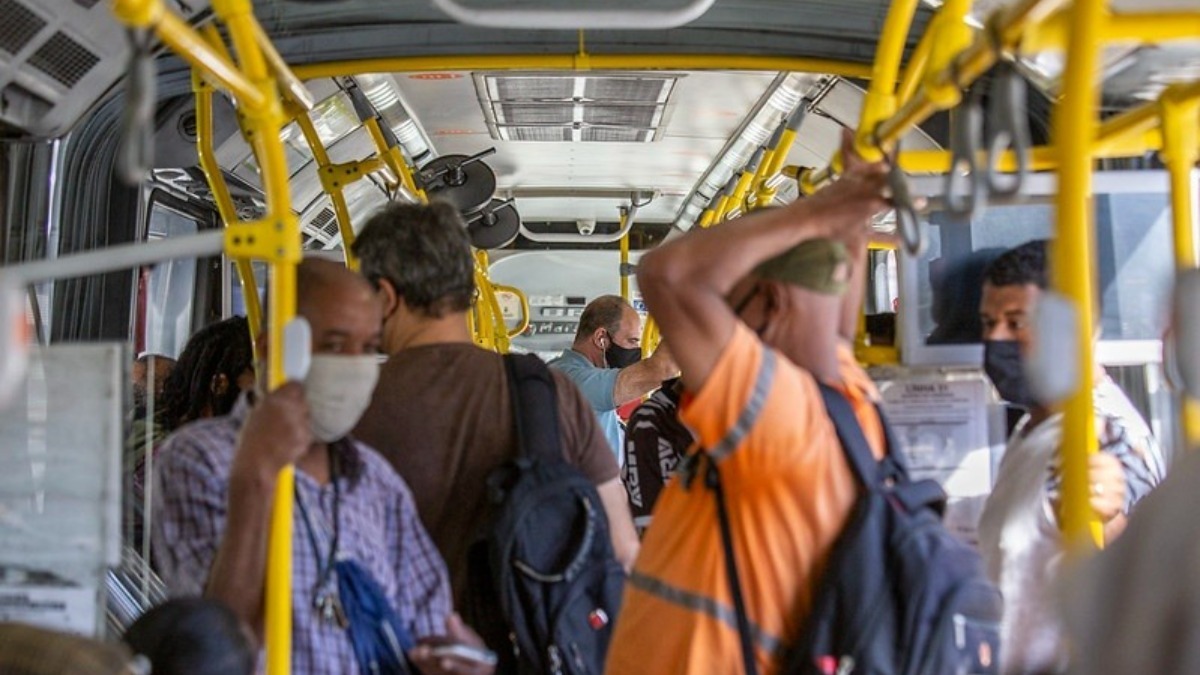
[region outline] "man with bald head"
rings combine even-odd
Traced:
[[[623,437],[616,409],[657,389],[663,381],[674,376],[679,371],[665,346],[661,344],[649,358],[641,360],[641,318],[629,303],[619,296],[605,295],[594,299],[583,311],[572,347],[549,364],[562,372],[576,384],[591,406],[613,452],[622,460]]]
[[[267,394],[243,397],[228,416],[198,421],[181,429],[164,444],[156,470],[154,553],[172,595],[207,595],[227,603],[261,638],[264,628],[264,591],[273,495],[279,470],[294,463],[296,507],[293,524],[293,610],[292,673],[360,673],[341,607],[336,575],[331,574],[335,559],[355,560],[381,588],[410,634],[418,641],[441,639],[479,643],[451,612],[450,587],[445,565],[419,520],[407,485],[373,449],[347,436],[370,401],[378,375],[381,310],[370,284],[340,264],[309,258],[298,267],[297,312],[312,328],[312,361],[305,383],[289,382]],[[426,646],[418,646],[408,654],[423,673],[481,671],[455,658],[432,659]],[[259,355],[266,354],[267,343],[260,335]]]

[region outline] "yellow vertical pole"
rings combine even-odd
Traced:
[[[313,122],[307,111],[300,111],[295,120],[312,152],[314,161],[317,165],[321,182],[333,205],[342,241],[344,262],[351,269],[358,269],[358,264],[351,250],[355,238],[346,201],[344,195],[343,187],[335,180],[331,180],[329,173],[333,165]]]
[[[1063,405],[1064,418],[1061,445],[1063,476],[1061,517],[1064,535],[1068,544],[1077,545],[1089,539],[1097,546],[1103,545],[1103,528],[1089,506],[1088,459],[1098,446],[1093,404],[1093,313],[1095,288],[1092,182],[1092,143],[1095,136],[1098,95],[1095,78],[1098,66],[1098,43],[1105,0],[1075,0],[1070,10],[1072,30],[1068,43],[1062,98],[1053,115],[1053,136],[1058,155],[1057,236],[1052,249],[1052,274],[1055,288],[1073,303],[1076,313],[1078,387]]]
[[[212,190],[218,212],[225,227],[238,222],[237,213],[216,157],[212,139],[212,87],[205,81],[197,70],[193,69],[192,84],[196,101],[197,149],[200,166]],[[251,260],[239,256],[235,261],[243,294],[255,357],[257,359],[257,341],[253,339],[262,326],[262,311]]]
[[[626,271],[628,268],[630,253],[630,233],[626,232],[620,239],[620,266],[619,270],[620,290],[621,297],[627,302],[631,301],[631,286],[629,277]],[[628,217],[626,211],[622,209],[620,217],[620,226],[623,230]]]
[[[1170,175],[1176,271],[1194,269],[1200,266],[1196,246],[1193,191],[1194,187],[1193,170],[1200,156],[1200,99],[1177,99],[1178,88],[1169,88],[1161,98],[1163,145],[1162,156]],[[1182,402],[1181,426],[1188,450],[1200,448],[1200,401],[1185,395]]]
[[[295,248],[281,246],[270,266],[269,383],[273,389],[285,383],[283,344],[283,328],[294,316],[296,305],[296,264],[299,260],[299,239],[298,224],[291,209],[286,158],[280,135],[285,118],[276,88],[257,42],[252,4],[247,0],[214,0],[213,10],[225,21],[242,69],[267,101],[263,108],[247,111],[248,124],[253,133],[251,140],[261,167],[267,203],[267,219],[284,240],[295,239]],[[266,663],[268,675],[291,675],[292,592],[292,536],[294,481],[294,467],[288,466],[282,470],[276,482],[269,542],[265,608]]]
[[[878,43],[872,69],[872,78],[864,104],[856,139],[856,149],[867,159],[874,161],[882,160],[882,153],[871,138],[878,123],[892,115],[895,109],[895,90],[907,37],[919,0],[892,0]],[[969,9],[970,0],[947,0],[946,5],[965,1]],[[947,12],[945,5],[942,12]]]

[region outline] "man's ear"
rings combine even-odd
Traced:
[[[382,278],[377,281],[378,290],[377,292],[382,304],[382,313],[385,320],[391,316],[398,308],[400,298],[393,284],[387,279]]]
[[[606,330],[603,328],[597,328],[592,335],[592,342],[599,348],[603,350],[608,348],[610,337],[606,335]]]
[[[766,321],[771,323],[782,310],[787,309],[791,301],[791,297],[783,283],[776,281],[767,281],[760,284],[759,292],[763,298],[763,313]]]

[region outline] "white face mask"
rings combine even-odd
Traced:
[[[355,356],[314,354],[304,385],[306,399],[309,406],[312,431],[317,440],[327,443],[343,438],[357,423],[369,405],[379,376],[379,362],[374,354]]]

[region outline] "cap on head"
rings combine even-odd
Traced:
[[[845,291],[850,276],[849,256],[843,243],[828,239],[812,239],[804,242],[760,264],[753,270],[752,275],[759,279],[780,281],[822,294],[839,295]]]

